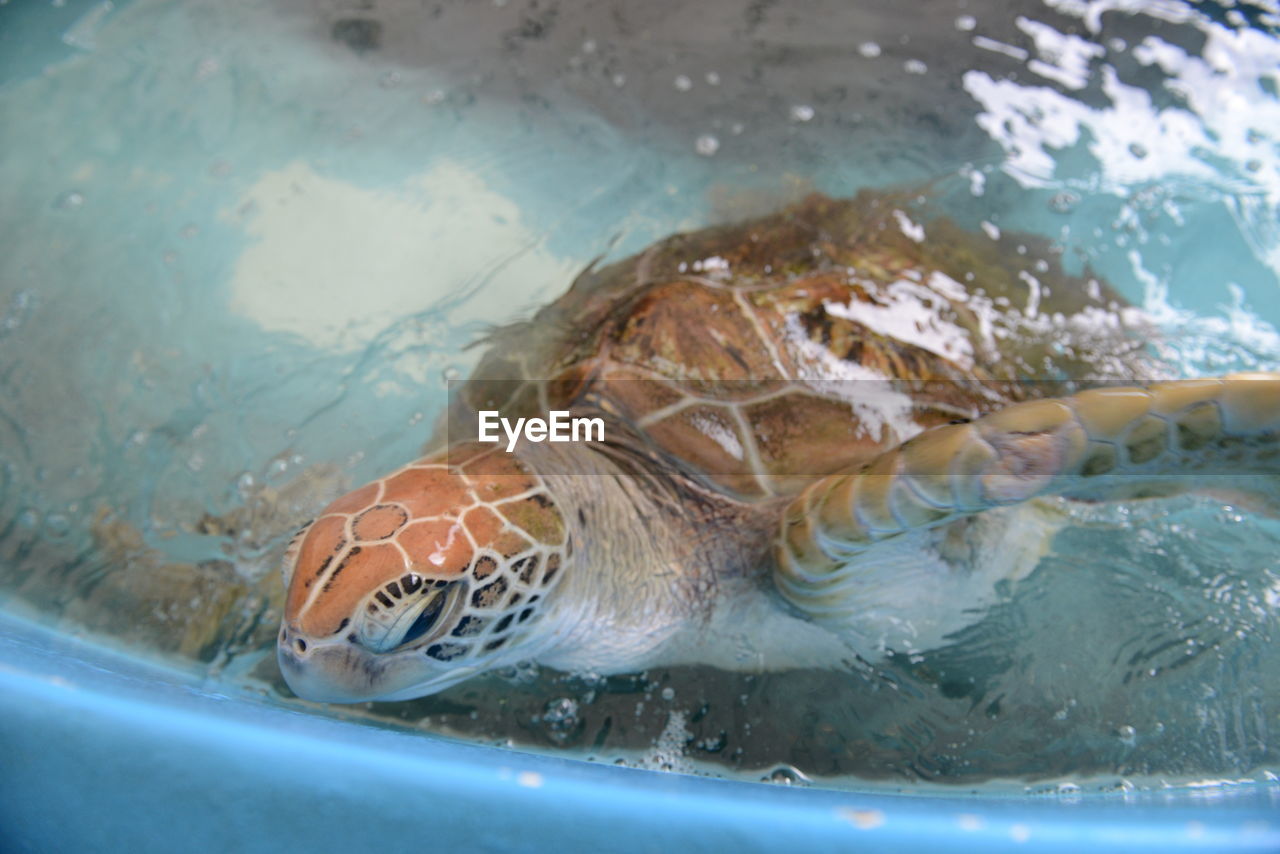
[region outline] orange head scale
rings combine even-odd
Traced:
[[[562,516],[541,479],[513,457],[487,446],[469,455],[456,447],[439,456],[424,458],[336,500],[296,534],[282,563],[287,596],[278,649],[279,663],[288,684],[299,696],[320,701],[353,702],[375,699],[403,699],[433,693],[480,672],[530,657],[529,637],[545,611],[545,599],[572,553]]]

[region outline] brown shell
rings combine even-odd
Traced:
[[[865,191],[849,201],[814,195],[767,218],[673,236],[624,261],[582,274],[567,293],[527,322],[497,331],[479,368],[455,398],[450,428],[466,430],[473,410],[499,408],[506,417],[538,416],[553,408],[609,417],[608,435],[741,499],[790,494],[810,477],[852,466],[925,427],[990,411],[1018,399],[1063,391],[1063,381],[1122,377],[1134,373],[1141,347],[1118,319],[1123,300],[1096,278],[1068,275],[1044,238],[1010,234],[997,239],[964,230],[944,217],[922,221],[904,196]]]

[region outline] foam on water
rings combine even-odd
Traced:
[[[1069,266],[1101,273],[1166,333],[1152,347],[1171,375],[1280,368],[1280,178],[1277,11],[1262,4],[968,1],[930,24],[909,10],[814,2],[809,15],[781,15],[753,4],[449,5],[429,20],[410,3],[380,3],[376,14],[249,0],[168,2],[82,3],[51,37],[42,11],[0,9],[11,32],[45,33],[48,61],[21,50],[0,65],[0,188],[0,584],[7,606],[205,674],[220,691],[261,690],[287,703],[270,651],[278,617],[275,567],[290,530],[349,484],[380,474],[415,454],[444,405],[445,379],[466,376],[479,334],[554,298],[593,257],[625,255],[672,231],[763,212],[813,187],[839,196],[863,186],[929,185],[926,203],[995,241],[1020,231],[1044,235]],[[839,673],[731,674],[690,668],[607,678],[523,669],[470,681],[434,698],[330,713],[608,761],[766,779],[960,783],[1033,779],[1039,791],[1265,777],[1278,769],[1280,524],[1234,500],[1225,484],[1215,498],[1080,508],[1038,571],[945,649]],[[915,209],[898,224],[927,240],[930,224]]]

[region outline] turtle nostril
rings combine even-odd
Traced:
[[[297,639],[294,644],[296,649],[298,653],[305,653],[307,649],[307,645],[304,639]]]

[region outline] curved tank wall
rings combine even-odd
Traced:
[[[1277,268],[1276,23],[1254,4],[1022,2],[1027,19],[994,0],[948,3],[928,38],[898,36],[917,17],[906,4],[864,4],[866,29],[826,27],[824,18],[853,6],[814,0],[809,21],[778,4],[740,3],[722,33],[696,4],[668,3],[633,27],[605,3],[574,5],[633,40],[621,45],[574,30],[555,3],[470,5],[492,30],[493,57],[469,54],[461,3],[438,29],[416,3],[69,2],[0,4],[0,150],[0,168],[0,452],[0,848],[6,851],[795,850],[1280,850],[1280,783],[1217,781],[1127,792],[1020,795],[923,787],[909,794],[777,786],[593,764],[308,714],[245,674],[274,637],[275,563],[289,532],[242,537],[193,522],[229,517],[309,466],[318,490],[374,475],[416,453],[446,393],[438,378],[465,375],[478,333],[556,296],[590,259],[814,189],[849,195],[861,187],[934,181],[962,199],[974,233],[1000,234],[995,220],[1063,240],[1161,323],[1171,368],[1184,375],[1279,365]],[[1250,774],[1273,759],[1274,695],[1252,675],[1265,671],[1278,594],[1208,583],[1191,603],[1243,636],[1211,686],[1249,696],[1264,713],[1216,722]],[[179,573],[194,566],[256,603],[248,630],[232,609],[165,633],[149,622],[149,573],[163,572],[186,599]],[[1264,564],[1276,544],[1273,522],[1237,518],[1204,547],[1214,561]],[[1179,665],[1182,649],[1159,634],[1134,677]],[[232,678],[194,676],[223,653],[247,664]],[[674,60],[645,30],[689,37]],[[315,263],[314,243],[344,247],[343,263]],[[190,668],[162,669],[147,653],[184,655]],[[1119,535],[1078,548],[1119,552],[1129,538]],[[121,642],[115,647],[77,639],[78,626]],[[1156,69],[1175,84],[1152,103]],[[1221,698],[1208,711],[1226,720],[1239,709]],[[1051,626],[1037,637],[1043,647],[1063,645]]]
[[[589,850],[629,852],[694,851],[916,851],[937,850],[1139,851],[1204,850],[1273,851],[1280,847],[1280,786],[1051,799],[981,796],[894,795],[785,788],[574,762],[317,718],[245,696],[231,696],[7,617],[0,624],[0,826],[9,851],[284,851],[417,850],[502,851]]]

